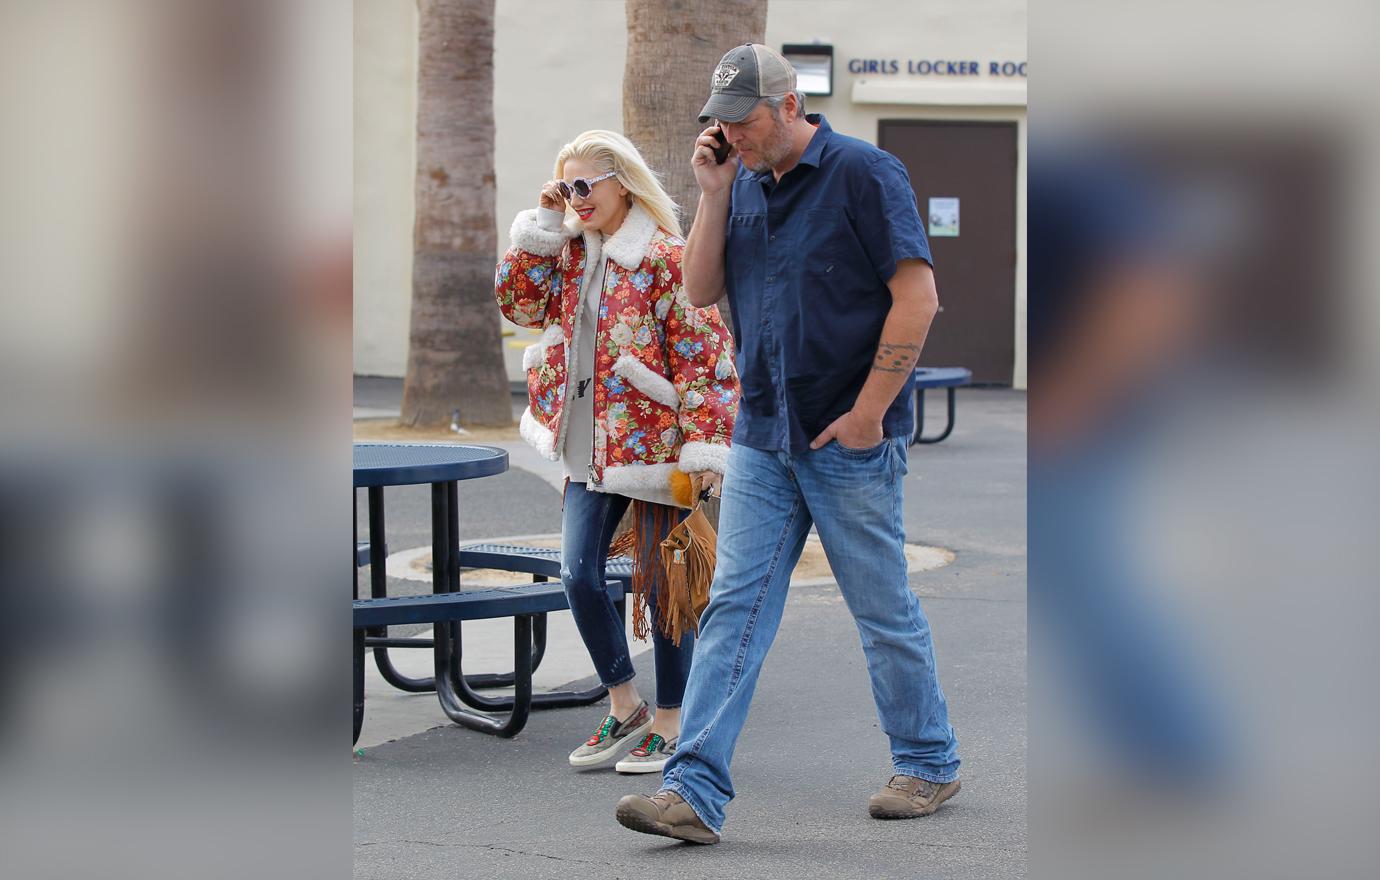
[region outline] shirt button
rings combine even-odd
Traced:
[[[774,276],[770,275],[766,277],[765,281],[769,283],[774,281]]]
[[[771,241],[775,241],[777,236],[773,234],[769,236],[769,240]]]

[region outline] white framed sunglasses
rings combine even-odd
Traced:
[[[593,185],[609,178],[616,176],[616,172],[611,171],[593,178],[577,178],[573,181],[568,183],[563,180],[558,181],[557,185],[563,197],[568,201],[574,196],[587,199],[591,193]]]

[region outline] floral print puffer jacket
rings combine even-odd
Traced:
[[[657,225],[649,213],[636,203],[616,233],[607,239],[583,235],[574,221],[561,225],[549,222],[556,212],[523,211],[517,217],[509,234],[512,244],[496,268],[495,294],[503,315],[519,326],[546,330],[539,342],[524,353],[530,403],[521,420],[521,435],[545,457],[559,461],[564,445],[564,403],[570,397],[569,370],[577,334],[595,333],[593,458],[588,479],[590,489],[620,494],[667,490],[673,470],[724,472],[739,392],[731,339],[716,307],[698,308],[689,305],[681,285],[681,261],[685,242]],[[596,284],[603,259],[609,262],[604,288],[588,295],[602,296],[597,328],[581,327],[580,293]]]

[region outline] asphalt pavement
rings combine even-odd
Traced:
[[[886,741],[878,726],[857,632],[834,585],[793,586],[781,629],[766,665],[732,766],[738,797],[729,806],[721,845],[700,847],[626,831],[613,818],[614,805],[623,794],[655,791],[660,776],[622,777],[609,768],[575,772],[566,762],[566,754],[587,737],[608,705],[535,712],[521,735],[508,741],[450,725],[429,695],[389,695],[383,682],[371,678],[369,694],[378,719],[404,705],[423,721],[398,727],[409,735],[369,746],[354,763],[354,872],[358,878],[690,878],[863,877],[1006,878],[1026,875],[1026,806],[1025,393],[992,389],[963,389],[959,395],[957,428],[943,444],[911,447],[904,506],[908,540],[954,551],[954,562],[910,578],[932,624],[941,678],[961,745],[963,790],[932,817],[892,823],[867,816],[867,799],[890,775]],[[513,443],[513,468],[502,476],[461,484],[461,533],[464,540],[560,532],[559,467],[526,455]],[[420,488],[388,491],[389,553],[430,544],[428,492]],[[386,409],[390,401],[387,385],[367,386],[365,400],[356,403]],[[551,656],[543,666],[588,670],[588,658]],[[390,577],[390,593],[427,591],[424,581]],[[650,651],[634,656],[640,680],[652,682]],[[563,653],[579,654],[567,641]]]

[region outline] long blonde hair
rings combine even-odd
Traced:
[[[658,225],[678,236],[682,235],[678,208],[632,142],[623,135],[608,130],[590,130],[579,135],[560,150],[556,159],[554,175],[556,179],[563,178],[566,160],[575,158],[589,163],[601,173],[614,172],[618,181],[654,219]]]

